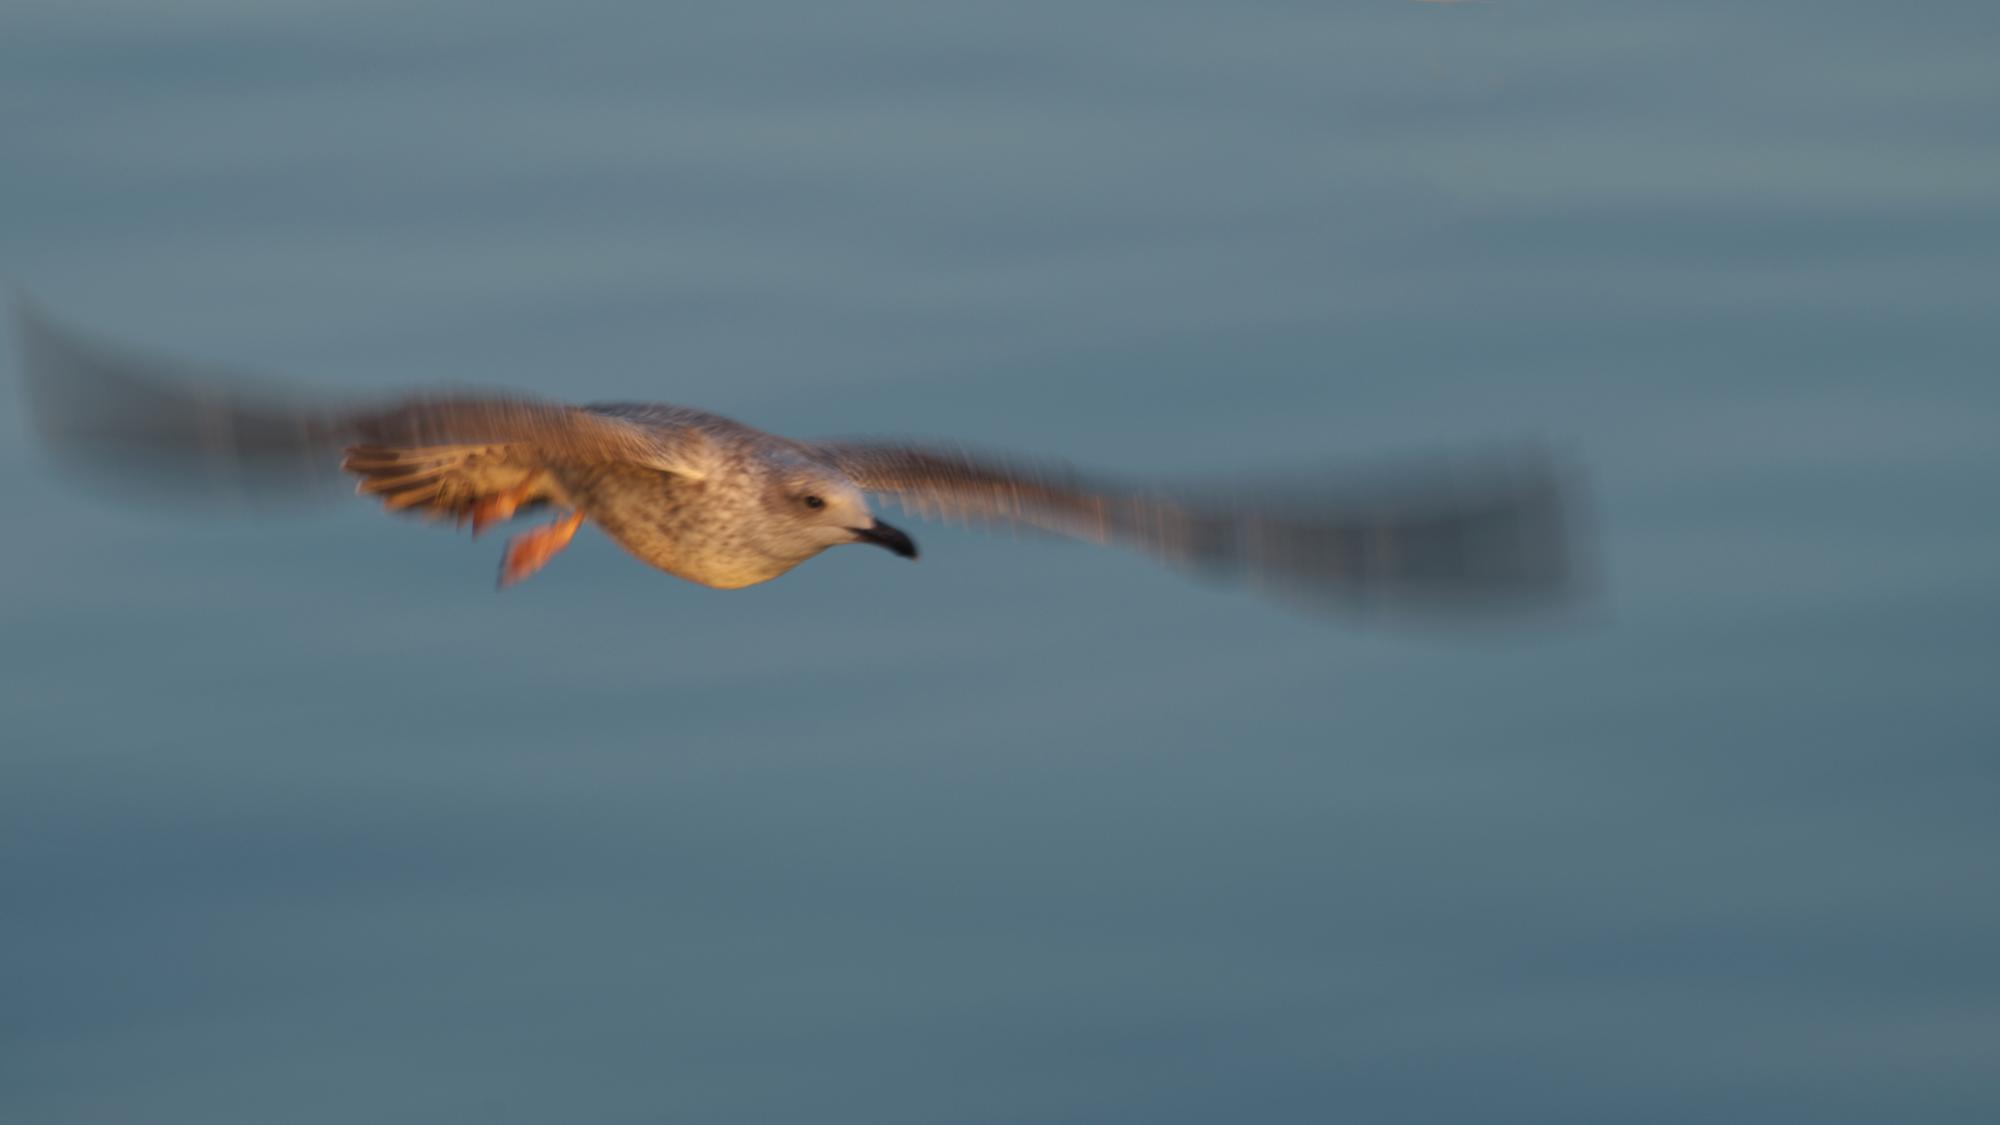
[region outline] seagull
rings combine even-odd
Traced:
[[[684,405],[630,402],[571,404],[509,393],[448,390],[349,404],[301,396],[277,381],[249,382],[98,341],[55,323],[23,298],[14,311],[32,419],[53,456],[112,476],[129,492],[146,483],[202,491],[258,492],[310,484],[344,471],[389,511],[426,515],[480,532],[532,509],[550,508],[557,518],[511,538],[501,559],[499,585],[512,586],[545,568],[589,522],[645,564],[698,585],[731,590],[765,583],[834,547],[862,543],[914,561],[920,553],[910,534],[876,516],[869,498],[883,498],[918,516],[1010,526],[1137,550],[1178,568],[1319,604],[1488,606],[1549,603],[1570,592],[1575,574],[1572,479],[1539,453],[1343,488],[1301,480],[1258,489],[1174,488],[1086,477],[1061,464],[903,440],[800,441]]]

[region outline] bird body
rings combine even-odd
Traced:
[[[358,492],[380,495],[393,510],[420,509],[470,520],[476,532],[523,509],[548,504],[571,511],[594,523],[634,556],[663,571],[705,586],[730,590],[776,578],[829,547],[859,540],[872,541],[913,558],[916,550],[906,536],[873,516],[859,488],[824,452],[706,412],[660,404],[610,403],[573,407],[546,404],[543,426],[554,431],[594,427],[624,443],[576,448],[545,441],[411,447],[374,441],[347,447],[342,466],[362,477]],[[375,420],[350,419],[347,430],[388,440],[438,407],[418,400]],[[533,572],[516,564],[511,554],[502,571],[508,585]],[[467,433],[481,433],[480,423],[462,420],[451,428]]]
[[[713,588],[735,589],[774,579],[835,543],[810,541],[788,550],[761,532],[771,521],[763,497],[772,486],[765,476],[770,470],[760,459],[746,458],[708,478],[693,480],[625,464],[586,466],[561,474],[568,504],[583,513],[629,553],[667,573]]]
[[[1124,485],[1086,479],[1060,466],[903,441],[810,442],[779,436],[703,410],[658,403],[565,404],[510,394],[446,391],[372,405],[339,406],[286,394],[276,386],[226,382],[186,366],[107,348],[63,331],[24,305],[17,312],[34,415],[50,450],[75,463],[119,470],[124,483],[171,481],[208,490],[311,482],[336,465],[359,478],[357,492],[379,498],[387,508],[469,522],[475,534],[522,511],[547,505],[562,512],[556,522],[514,538],[502,562],[502,586],[527,578],[566,546],[583,523],[595,524],[632,555],[662,571],[704,586],[735,590],[774,579],[835,545],[866,542],[914,560],[916,544],[872,512],[869,495],[887,497],[912,512],[1027,527],[1088,541],[1131,546],[1182,568],[1339,605],[1427,602],[1466,606],[1542,601],[1564,592],[1572,575],[1564,478],[1536,457],[1454,473],[1423,473],[1366,489],[1281,488],[1231,492]]]
[[[858,486],[808,447],[715,414],[656,403],[591,404],[583,409],[653,429],[660,441],[689,441],[692,472],[662,473],[624,463],[585,466],[562,477],[571,501],[626,550],[663,571],[713,588],[735,589],[773,579],[842,541],[839,537],[814,533],[814,524],[886,527],[870,514]],[[807,508],[808,497],[830,507]]]

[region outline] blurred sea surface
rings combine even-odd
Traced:
[[[0,950],[0,1118],[51,1125],[114,1122],[1988,1122],[2000,1119],[2000,690],[2000,65],[2000,9],[1989,3],[1055,3],[16,0],[0,9],[0,272],[66,318],[139,345],[356,392],[475,382],[582,400],[665,398],[795,435],[931,434],[1137,476],[1269,472],[1546,439],[1589,469],[1602,583],[1581,613],[1534,629],[1402,628],[1308,617],[1108,551],[922,524],[923,563],[839,550],[766,587],[720,594],[652,573],[591,532],[532,583],[495,595],[497,544],[389,521],[363,502],[251,519],[102,505],[50,472],[24,417],[15,360],[0,369]]]

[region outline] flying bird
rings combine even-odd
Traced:
[[[914,561],[920,552],[909,534],[876,515],[871,496],[920,515],[1009,525],[1138,550],[1183,569],[1324,604],[1474,607],[1548,603],[1568,593],[1576,573],[1570,476],[1536,454],[1364,483],[1297,481],[1255,489],[1172,488],[1085,477],[1061,465],[916,441],[799,441],[698,409],[658,403],[569,404],[505,393],[448,390],[352,404],[302,397],[278,383],[247,381],[99,342],[57,325],[23,300],[15,310],[32,416],[45,444],[59,460],[109,474],[120,486],[161,485],[184,492],[290,491],[344,473],[391,511],[423,514],[481,531],[531,509],[552,508],[555,520],[513,537],[501,558],[500,585],[512,585],[540,571],[590,522],[645,564],[703,586],[734,590],[777,578],[832,547],[862,543]]]

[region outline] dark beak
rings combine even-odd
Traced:
[[[869,527],[851,529],[859,541],[868,542],[886,549],[899,556],[915,560],[919,554],[917,546],[903,531],[876,519]]]

